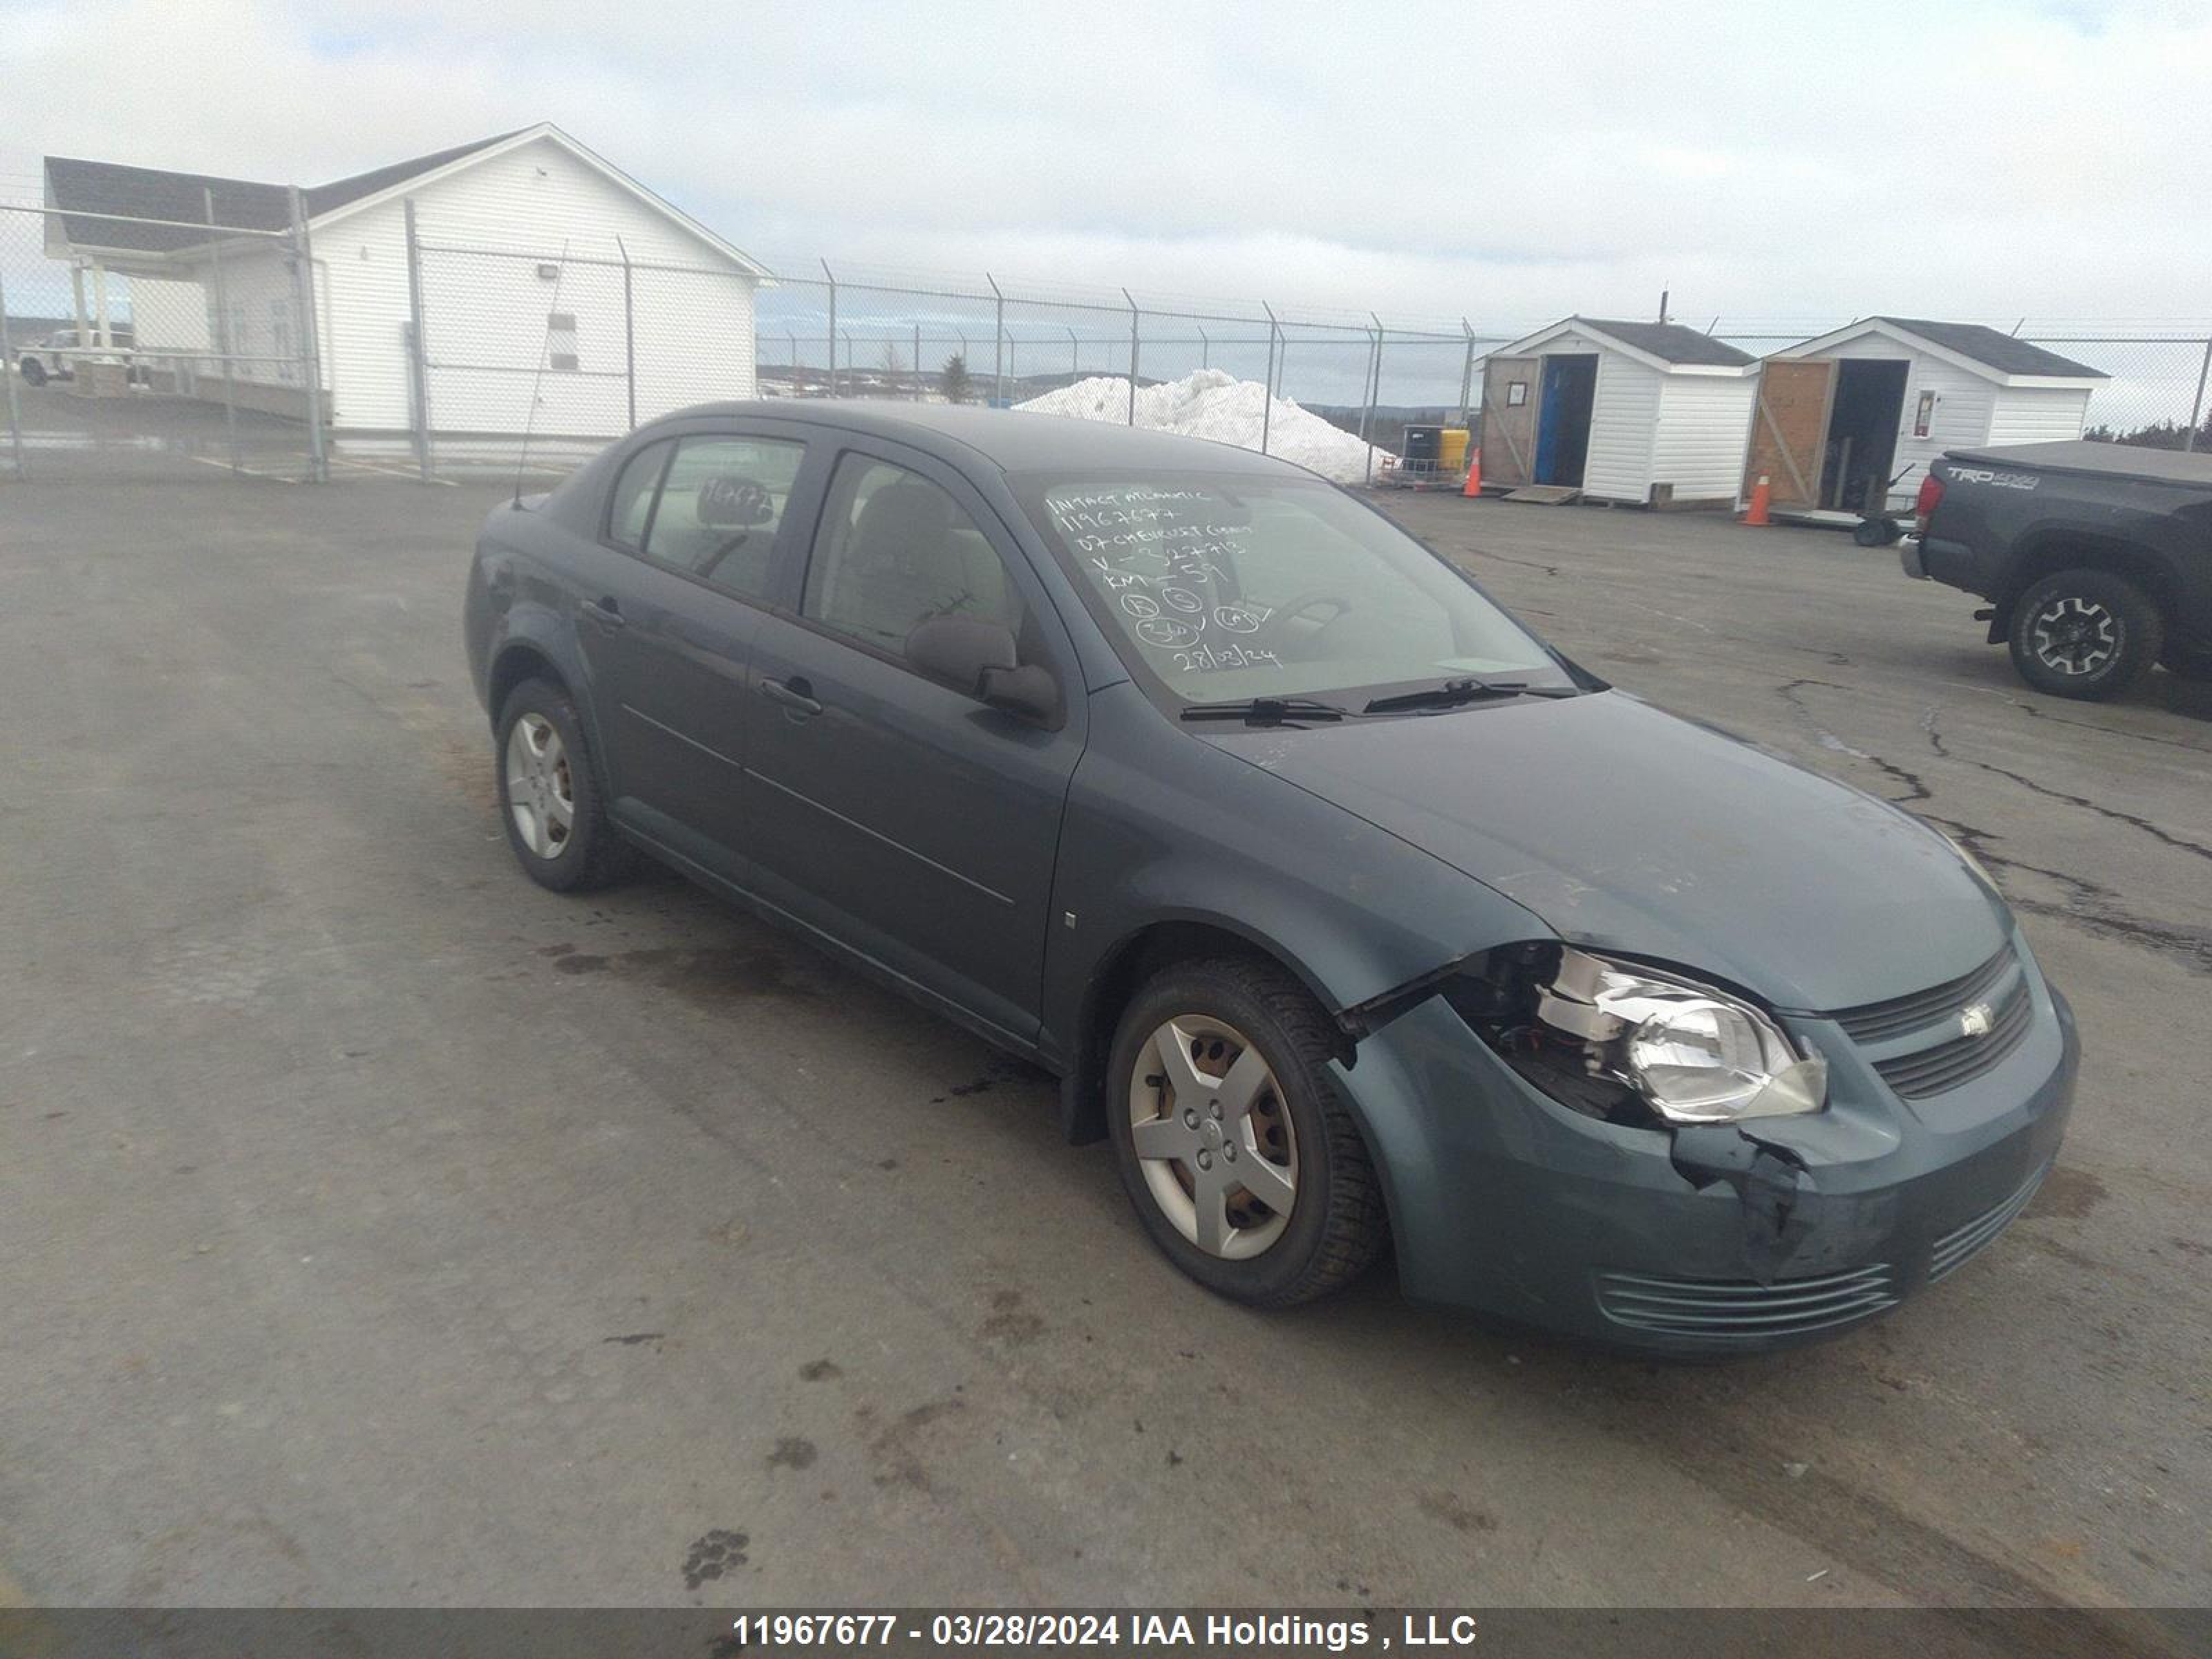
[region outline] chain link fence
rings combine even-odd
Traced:
[[[320,386],[314,260],[295,194],[287,212],[248,223],[204,192],[198,219],[151,219],[0,204],[0,344],[5,344],[7,428],[0,477],[103,477],[146,473],[200,476],[202,468],[298,481],[325,477],[327,400],[310,392]]]
[[[193,215],[146,219],[0,204],[0,332],[9,371],[0,477],[165,472],[309,479],[338,471],[450,478],[484,471],[560,472],[641,422],[708,400],[847,398],[980,404],[1160,428],[1281,456],[1348,483],[1449,483],[1460,447],[1444,434],[1476,423],[1486,355],[1524,330],[1172,295],[775,261],[762,270],[637,256],[622,244],[494,246],[453,224],[418,223],[411,201],[377,248],[352,234],[335,271],[316,255],[296,192],[273,191],[245,210],[208,195]],[[2088,410],[2093,435],[2167,447],[2212,447],[2206,399],[2212,330],[2021,324],[2008,331],[2108,372]],[[1837,323],[1715,319],[1707,331],[1758,356],[1796,344]]]

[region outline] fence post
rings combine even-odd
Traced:
[[[993,292],[994,301],[994,404],[1003,405],[1006,398],[1004,362],[1005,330],[1004,325],[1004,298],[994,278],[987,271],[986,279]]]
[[[635,431],[637,424],[633,284],[633,270],[623,240],[617,233],[615,238],[623,264],[628,429]],[[757,348],[756,344],[756,363],[757,360]]]
[[[1268,319],[1269,331],[1267,363],[1263,380],[1262,429],[1261,436],[1260,452],[1263,456],[1268,453],[1269,437],[1274,389],[1279,325],[1269,304],[1262,300],[1261,306]]]
[[[1210,339],[1201,324],[1193,323],[1201,340],[1201,368],[1210,368]]]
[[[434,481],[431,430],[430,389],[428,383],[420,252],[415,204],[411,197],[403,202],[409,303],[409,367],[411,392],[413,437],[419,474],[424,483]]]
[[[1377,316],[1370,311],[1375,327],[1371,338],[1370,354],[1358,435],[1364,446],[1364,481],[1371,483],[1373,465],[1373,447],[1370,434],[1379,392],[1382,330]]]
[[[12,362],[0,362],[0,377],[5,380],[8,422],[15,473],[19,481],[27,480],[15,369]],[[0,347],[9,347],[9,337],[3,280],[0,280]],[[10,349],[6,355],[12,357],[14,354]]]
[[[828,313],[829,377],[828,395],[834,399],[837,394],[836,342],[837,338],[836,286],[835,278],[824,259],[821,263],[828,289]]]
[[[1459,408],[1459,427],[1463,429],[1469,428],[1474,369],[1475,356],[1475,337],[1470,324],[1463,315],[1462,321],[1466,343]]]
[[[1064,331],[1067,333],[1071,345],[1071,384],[1073,379],[1080,377],[1079,343],[1075,331],[1073,327],[1063,325]]]
[[[232,320],[223,273],[220,240],[210,188],[203,187],[204,219],[210,230],[210,254],[219,321],[216,345],[222,360],[226,428],[234,473],[243,471],[237,430],[234,394],[235,360],[231,337]],[[85,338],[80,324],[79,341]]]
[[[2203,422],[2208,376],[2212,376],[2212,337],[2208,337],[2189,422],[2183,446],[2184,453],[2194,453],[2197,439]]]
[[[1125,288],[1122,291],[1131,310],[1131,349],[1127,424],[1133,427],[1135,423],[1136,401],[1139,358],[1139,313],[1136,303]]]
[[[329,482],[329,471],[325,429],[319,333],[319,319],[313,273],[313,258],[304,198],[296,185],[289,187],[289,204],[296,270],[295,303],[301,313],[300,363],[307,390],[310,475],[315,482]]]
[[[923,401],[923,382],[921,362],[921,331],[919,323],[913,325],[914,375],[914,400],[918,403]]]

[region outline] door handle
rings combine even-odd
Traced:
[[[610,595],[597,600],[585,600],[580,606],[583,614],[604,628],[611,629],[618,629],[626,625],[626,620],[621,613],[617,602]]]
[[[811,695],[811,686],[804,678],[794,677],[787,682],[763,677],[757,684],[758,692],[794,714],[811,717],[823,713],[823,705]]]

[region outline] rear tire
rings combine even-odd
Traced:
[[[33,387],[41,386],[46,383],[49,375],[42,362],[35,357],[27,356],[21,361],[20,368],[22,377],[26,383]]]
[[[630,852],[606,817],[605,794],[580,717],[564,690],[544,679],[523,680],[507,696],[496,727],[495,765],[501,821],[515,858],[532,880],[555,891],[577,891],[607,886],[628,871]]]
[[[1223,1297],[1261,1308],[1285,1308],[1347,1285],[1374,1261],[1388,1239],[1382,1191],[1362,1134],[1333,1086],[1327,1066],[1340,1042],[1333,1024],[1300,987],[1271,964],[1233,957],[1191,962],[1166,968],[1141,988],[1122,1015],[1109,1063],[1107,1109],[1118,1170],[1140,1221],[1160,1249],[1189,1277]]]
[[[2030,686],[2052,695],[2081,700],[2101,700],[2120,694],[2138,682],[2160,657],[2163,646],[2163,621],[2155,605],[2136,584],[2112,572],[2089,567],[2058,572],[2033,585],[2013,604],[2008,634],[2009,650],[2016,670]]]

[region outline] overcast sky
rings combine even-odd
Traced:
[[[1583,313],[1651,315],[1665,286],[1682,319],[1815,322],[1880,311],[1978,319],[2182,319],[2212,315],[2212,5],[1856,1],[1735,6],[1048,3],[609,4],[604,0],[0,0],[0,199],[34,198],[44,152],[309,185],[505,129],[550,119],[752,252],[913,269],[977,270],[1179,295],[1249,297],[1499,325]]]

